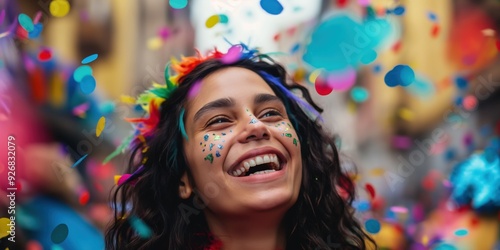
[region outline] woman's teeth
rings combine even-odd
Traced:
[[[264,164],[269,164],[272,169],[261,170],[251,174],[249,175],[260,174],[264,174],[276,171],[276,170],[280,170],[280,163],[278,158],[276,154],[265,154],[267,155],[262,155],[247,159],[247,160],[243,161],[239,168],[238,168],[231,173],[230,174],[237,177],[243,176],[248,172],[250,168]]]

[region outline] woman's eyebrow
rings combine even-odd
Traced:
[[[194,121],[196,121],[201,118],[204,114],[213,109],[218,108],[222,108],[233,107],[235,104],[234,100],[231,98],[222,98],[208,103],[198,110],[194,116]]]
[[[268,94],[259,94],[255,96],[254,100],[254,104],[256,104],[256,105],[268,102],[278,102],[282,103],[281,99],[278,97],[274,95]]]

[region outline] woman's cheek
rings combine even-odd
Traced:
[[[273,127],[273,129],[277,129],[280,133],[281,136],[284,137],[289,138],[293,145],[298,146],[299,142],[295,130],[294,130],[292,125],[288,122],[281,121],[281,122],[276,123]]]
[[[224,131],[215,133],[208,133],[204,134],[202,139],[199,143],[203,158],[204,161],[208,161],[212,165],[213,161],[222,156],[225,152],[225,145],[226,141],[225,139],[228,133],[232,133],[232,129],[228,131]]]

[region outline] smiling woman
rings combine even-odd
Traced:
[[[220,51],[214,51],[206,57],[189,57],[166,68],[166,86],[156,86],[139,97],[138,102],[147,111],[144,118],[129,119],[136,124],[137,130],[130,146],[132,153],[129,170],[134,173],[121,179],[114,195],[115,217],[106,234],[107,249],[366,249],[374,244],[353,216],[354,185],[348,176],[342,171],[334,139],[325,132],[318,121],[321,109],[313,103],[307,89],[300,85],[289,82],[284,68],[267,57],[242,45],[234,45],[240,52],[239,60],[228,62]],[[291,90],[301,91],[302,97],[297,97]],[[178,75],[169,75],[172,68]]]

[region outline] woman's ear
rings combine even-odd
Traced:
[[[180,180],[179,189],[179,196],[183,199],[187,199],[191,196],[193,188],[192,190],[192,187],[191,182],[189,177],[187,171],[181,176]]]

